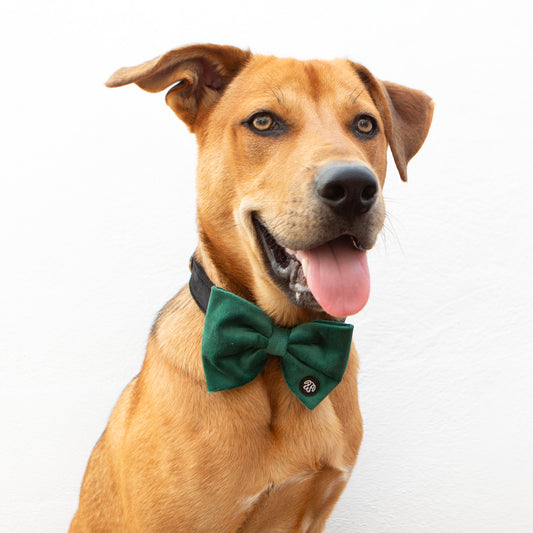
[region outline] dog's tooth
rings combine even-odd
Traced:
[[[301,263],[303,272],[307,278],[307,274],[309,262],[307,258],[304,254],[303,254],[298,251],[295,252],[295,253],[297,260]]]
[[[356,238],[352,236],[350,236],[351,242],[354,248],[358,250],[361,250],[361,246],[359,240]]]
[[[307,277],[307,273],[309,264],[309,260],[306,258],[299,258],[300,262],[301,262],[304,275]]]

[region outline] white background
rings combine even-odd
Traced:
[[[360,398],[365,421],[365,437],[355,472],[329,523],[328,533],[479,532],[524,533],[533,531],[533,345],[532,222],[532,50],[530,17],[521,1],[424,1],[226,2],[3,0],[0,10],[1,89],[0,296],[0,532],[65,532],[74,512],[87,459],[123,387],[139,371],[149,330],[157,311],[188,279],[187,261],[196,244],[194,195],[195,140],[165,105],[162,95],[149,95],[136,87],[108,90],[102,84],[117,67],[137,64],[175,47],[194,42],[233,44],[261,53],[308,58],[348,57],[366,65],[377,77],[424,90],[437,101],[434,122],[426,144],[410,165],[409,184],[402,184],[391,164],[385,193],[389,212],[387,228],[371,256],[372,290],[370,304],[353,320],[361,359]]]

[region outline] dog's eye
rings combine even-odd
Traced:
[[[356,134],[362,137],[369,138],[373,137],[378,131],[378,127],[377,122],[375,118],[369,115],[362,114],[356,117],[353,125],[353,129]]]
[[[285,128],[282,122],[278,120],[275,116],[267,112],[260,112],[254,114],[247,120],[244,123],[249,129],[255,133],[262,135],[273,136],[278,135],[284,132]]]
[[[259,131],[266,131],[270,130],[275,123],[273,117],[267,114],[261,114],[254,117],[251,123],[254,128]]]

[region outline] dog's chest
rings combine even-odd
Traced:
[[[314,511],[327,505],[330,500],[337,499],[348,479],[353,465],[347,463],[345,455],[345,438],[342,427],[331,405],[324,405],[316,414],[306,413],[300,417],[280,416],[277,423],[273,425],[268,448],[261,461],[256,465],[255,478],[258,483],[245,494],[241,494],[237,503],[240,512],[247,516],[246,527],[241,531],[256,531],[268,524],[269,531],[306,531],[305,523],[312,523]]]
[[[346,438],[345,430],[332,402],[328,397],[312,412],[304,408],[285,385],[278,360],[269,361],[268,372],[264,379],[267,394],[271,401],[270,419],[268,436],[263,443],[265,447],[269,478],[269,484],[281,484],[287,480],[299,481],[312,473],[318,472],[325,467],[331,467],[343,472],[347,465],[345,464]]]

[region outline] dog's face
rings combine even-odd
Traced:
[[[112,86],[135,82],[147,90],[159,90],[178,82],[167,94],[167,102],[197,135],[199,148],[198,183],[198,220],[201,242],[219,269],[268,312],[280,314],[279,309],[290,307],[340,317],[355,313],[365,305],[369,291],[369,277],[365,251],[373,246],[383,225],[385,214],[382,192],[386,170],[387,145],[391,146],[401,177],[406,178],[406,164],[425,140],[431,119],[432,103],[424,93],[377,81],[365,68],[345,60],[323,61],[305,61],[253,55],[235,48],[204,45],[180,49],[133,69],[122,69],[109,81]]]
[[[230,248],[241,242],[248,257],[240,259],[241,263],[261,265],[260,274],[281,290],[291,303],[318,311],[323,307],[331,314],[342,316],[358,311],[364,304],[368,295],[368,280],[346,279],[347,284],[362,286],[363,292],[346,308],[347,299],[325,294],[319,304],[308,286],[309,269],[324,268],[331,253],[338,255],[348,249],[350,261],[355,261],[361,274],[365,275],[364,254],[358,252],[372,247],[383,224],[385,211],[381,191],[385,176],[387,143],[382,118],[370,95],[349,62],[302,62],[297,60],[255,56],[229,86],[218,104],[202,126],[198,189],[200,226],[210,235],[219,236],[220,224],[232,225],[233,231],[228,232],[228,249],[221,255],[234,256]],[[318,280],[314,291],[320,293],[320,287],[328,281]],[[315,257],[302,251],[322,249]],[[333,278],[339,275],[334,271],[329,276]]]

